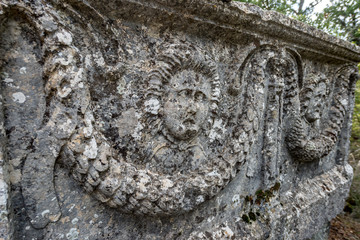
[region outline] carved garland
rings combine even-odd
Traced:
[[[334,92],[329,114],[329,118],[320,136],[312,139],[307,139],[307,136],[305,132],[305,123],[300,113],[292,112],[291,125],[286,137],[290,153],[298,160],[307,162],[317,160],[329,154],[331,150],[332,150],[338,139],[342,126],[344,120],[354,93],[354,87],[358,78],[357,71],[354,67],[346,67],[336,72]]]
[[[89,108],[85,115],[85,120],[64,151],[65,157],[71,160],[71,167],[74,178],[84,185],[85,189],[101,201],[124,212],[139,214],[158,215],[168,215],[177,214],[194,209],[194,207],[217,194],[231,179],[231,168],[226,161],[219,161],[213,166],[209,166],[201,172],[177,173],[173,175],[162,175],[147,169],[142,169],[138,166],[127,162],[115,151],[93,124],[94,119]],[[211,95],[212,109],[215,111],[218,97],[216,89],[220,87],[220,83],[215,64],[207,57],[199,53],[200,51],[186,47],[172,46],[169,51],[159,57],[156,69],[149,74],[151,94],[147,97],[152,98],[156,97],[154,93],[161,91],[161,85],[177,72],[184,69],[189,69],[206,74],[212,78],[213,91]],[[93,154],[89,153],[88,149],[97,149]],[[148,113],[155,113],[150,108]]]

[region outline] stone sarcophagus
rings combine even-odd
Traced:
[[[342,210],[352,180],[352,169],[347,162],[348,149],[355,85],[358,78],[357,64],[360,60],[360,48],[277,13],[264,11],[255,6],[235,2],[229,3],[213,0],[80,0],[20,1],[2,0],[0,4],[1,140],[1,234],[4,239],[298,239],[306,239],[322,232],[332,218]]]

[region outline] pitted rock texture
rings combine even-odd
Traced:
[[[248,4],[197,0],[175,1],[149,0],[61,1],[2,1],[0,5],[1,139],[4,203],[0,203],[5,215],[2,234],[11,239],[308,239],[321,230],[342,209],[352,177],[352,169],[347,163],[348,148],[355,84],[359,77],[356,65],[360,58],[360,50],[348,43],[325,34],[304,24]]]

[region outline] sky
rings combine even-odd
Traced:
[[[314,12],[320,12],[327,6],[325,5],[330,5],[330,0],[322,0],[316,7],[315,5]],[[305,2],[308,4],[310,2],[312,2],[312,0],[306,0]]]

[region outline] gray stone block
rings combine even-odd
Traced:
[[[81,0],[19,1],[3,0],[0,4],[0,58],[1,86],[0,97],[0,239],[294,239],[325,238],[329,221],[341,212],[351,184],[352,169],[347,161],[355,85],[359,77],[357,64],[360,60],[360,48],[275,12],[262,10],[256,6],[237,2],[202,0]]]

